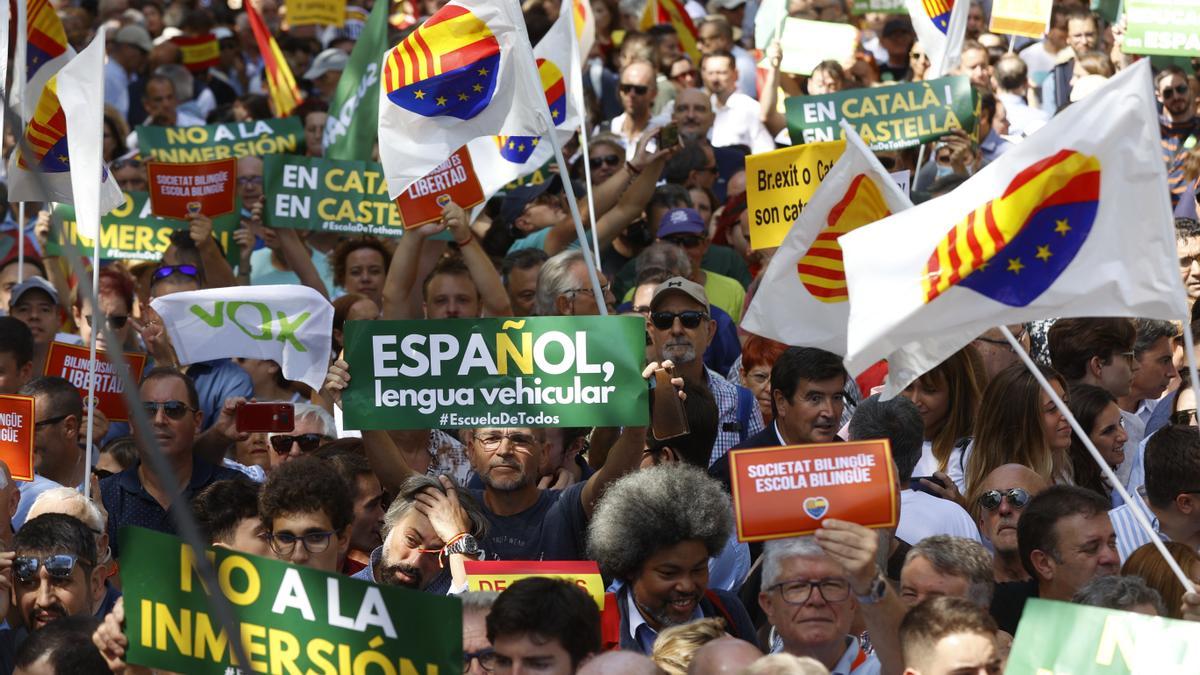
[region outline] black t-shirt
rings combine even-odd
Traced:
[[[1025,581],[1000,583],[996,585],[990,609],[991,614],[1000,629],[1014,636],[1026,602],[1029,598],[1038,598],[1038,585],[1036,580],[1031,579]]]
[[[535,505],[522,512],[511,516],[499,516],[490,511],[485,502],[483,490],[472,490],[488,521],[488,531],[481,545],[488,559],[507,560],[580,560],[586,558],[586,538],[587,520],[581,501],[581,493],[587,481],[581,481],[562,490],[542,490]]]

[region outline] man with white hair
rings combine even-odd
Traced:
[[[337,425],[332,415],[322,407],[310,403],[298,402],[293,404],[294,427],[290,432],[268,434],[270,449],[268,454],[271,470],[296,457],[314,452],[325,444],[338,438]],[[245,465],[227,457],[226,452],[234,442],[245,439],[247,435],[236,428],[237,407],[249,401],[244,397],[232,397],[225,401],[215,423],[197,439],[195,447],[196,454],[209,462],[242,472],[252,480],[261,483],[265,481],[268,469],[255,465]]]
[[[770,651],[812,657],[834,672],[846,675],[874,675],[881,672],[899,672],[901,659],[896,633],[905,608],[888,584],[877,563],[879,534],[860,525],[827,518],[813,536],[768,541],[764,547],[762,585],[758,602],[771,623]],[[868,656],[851,629],[856,614],[860,609],[876,650]]]
[[[112,559],[107,530],[107,514],[97,502],[87,497],[74,488],[66,487],[59,487],[47,490],[38,495],[30,508],[27,519],[32,520],[43,514],[50,513],[59,513],[71,516],[83,522],[95,537],[98,556],[97,566],[107,568]],[[106,577],[104,582],[105,593],[95,610],[95,616],[102,618],[108,614],[122,594]],[[106,575],[111,574],[111,570],[106,570]]]

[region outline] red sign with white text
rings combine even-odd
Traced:
[[[75,386],[84,400],[85,408],[88,402],[89,347],[80,345],[72,345],[55,341],[51,345],[46,360],[45,375],[62,377]],[[96,350],[97,359],[95,371],[96,379],[94,391],[97,409],[111,421],[129,421],[128,410],[124,400],[122,383],[104,351]],[[140,377],[146,362],[146,354],[125,353],[124,357],[135,380]]]
[[[180,164],[153,161],[146,164],[152,214],[166,218],[186,220],[202,214],[210,218],[234,212],[237,183],[237,159],[231,157],[207,162]]]
[[[464,145],[447,160],[424,177],[414,183],[395,200],[405,229],[412,229],[441,219],[444,206],[452,202],[467,210],[485,201],[481,185],[475,173],[468,150]]]
[[[895,526],[898,520],[898,500],[896,471],[888,440],[870,440],[841,443],[817,444],[738,450],[730,452],[730,467],[738,537],[739,541],[756,541],[805,535],[814,532],[824,518],[833,518],[875,528]]]
[[[33,457],[35,426],[35,403],[33,397],[14,395],[0,395],[0,460],[4,460],[14,480],[31,481],[34,476]]]

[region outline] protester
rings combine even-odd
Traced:
[[[925,437],[920,460],[913,472],[918,476],[931,476],[936,472],[946,473],[953,479],[962,474],[963,450],[971,435],[984,383],[983,365],[973,347],[967,346],[923,375],[905,389],[903,395],[914,402],[921,414]]]
[[[1181,612],[1181,602],[1186,589],[1168,565],[1166,560],[1153,544],[1146,544],[1135,550],[1125,561],[1121,569],[1121,575],[1141,578],[1149,588],[1157,591],[1165,606],[1165,613],[1160,613],[1161,616],[1177,619],[1183,618]],[[1200,555],[1190,546],[1177,542],[1162,542],[1173,559],[1190,579],[1200,578]]]
[[[112,556],[106,529],[107,515],[97,503],[74,488],[60,487],[45,492],[38,496],[28,513],[28,519],[32,520],[46,513],[61,513],[75,518],[84,523],[95,537],[97,554],[97,566],[103,570],[104,594],[95,611],[96,617],[104,617],[111,609],[122,594],[113,583],[112,575],[117,571]]]
[[[915,606],[930,597],[943,596],[961,597],[984,609],[990,607],[995,582],[993,576],[990,556],[980,543],[967,539],[943,535],[938,535],[921,540],[907,553],[904,566],[901,572],[900,598],[906,605]]]
[[[497,597],[486,620],[488,640],[492,643],[495,654],[494,672],[509,673],[535,670],[553,675],[568,675],[575,672],[586,658],[600,650],[600,617],[594,601],[584,590],[567,581],[544,578],[531,578],[516,581]]]
[[[101,623],[99,618],[85,616],[69,616],[56,621],[42,629],[34,632],[21,646],[15,657],[15,673],[25,674],[64,675],[72,674],[87,675],[100,675],[111,672],[99,650],[90,644],[91,637]]]
[[[1075,603],[1143,614],[1151,616],[1166,616],[1166,609],[1162,599],[1155,590],[1147,586],[1144,580],[1136,576],[1123,576],[1113,575],[1093,579],[1078,590],[1072,600]]]
[[[463,632],[463,653],[464,675],[483,675],[495,669],[495,653],[487,637],[486,617],[499,593],[484,591],[472,591],[460,594],[463,610],[462,620]]]
[[[718,675],[726,673],[740,673],[742,669],[751,665],[762,657],[762,652],[755,644],[725,635],[709,642],[696,651],[688,668],[688,675]]]
[[[81,446],[83,428],[83,403],[78,391],[70,382],[59,377],[39,377],[24,385],[18,393],[34,398],[34,408],[40,419],[34,423],[34,480],[20,483],[21,502],[13,521],[14,527],[20,529],[31,506],[41,493],[60,486],[81,487],[87,477],[84,464],[85,451]]]
[[[719,618],[704,618],[665,628],[655,640],[651,657],[657,668],[668,675],[686,675],[697,651],[706,644],[726,635],[724,621]]]
[[[338,473],[322,469],[322,462],[315,458],[303,457],[280,466],[271,472],[259,496],[259,513],[270,534],[270,546],[277,559],[330,572],[338,570],[350,544],[350,527],[353,521],[353,504],[350,487]]]
[[[215,547],[263,556],[269,556],[271,534],[259,516],[258,501],[261,485],[243,478],[215,481],[192,498],[191,506],[202,534]]]
[[[1180,542],[1195,547],[1200,544],[1200,496],[1192,490],[1193,481],[1200,480],[1200,438],[1192,426],[1172,425],[1160,430],[1147,441],[1145,459],[1145,488],[1133,494],[1134,502],[1121,505],[1110,512],[1113,527],[1117,534],[1118,551],[1123,562],[1139,547],[1149,541],[1149,535],[1135,523],[1132,509],[1138,508],[1151,520],[1153,528],[1166,540]]]
[[[942,673],[965,672],[1000,673],[1004,660],[996,643],[996,622],[974,603],[956,597],[934,597],[920,604],[906,615],[900,627],[900,641],[903,646],[903,660],[906,674],[915,675],[934,675]]]
[[[29,327],[22,321],[13,317],[0,317],[0,394],[15,394],[33,375],[34,340]]]
[[[33,634],[56,620],[75,615],[92,616],[104,596],[105,567],[99,565],[94,535],[83,522],[71,516],[59,513],[47,513],[27,522],[16,534],[13,544],[15,556],[12,561],[12,597],[15,610],[25,629]]]
[[[968,508],[978,526],[983,539],[993,550],[993,572],[997,583],[1029,580],[1029,573],[1023,565],[1018,544],[1018,526],[1023,510],[1032,498],[1049,486],[1049,482],[1031,469],[1021,464],[1005,464],[994,469],[976,486],[967,495]]]

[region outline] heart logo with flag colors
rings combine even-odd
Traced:
[[[829,506],[828,500],[824,497],[816,496],[818,497],[809,497],[804,499],[802,506],[803,511],[811,518],[819,520],[827,513]]]
[[[1014,307],[1027,306],[1054,284],[1085,243],[1098,213],[1101,170],[1098,158],[1067,149],[1036,162],[1016,175],[999,198],[987,202],[953,226],[929,257],[922,282],[925,301],[930,302],[956,284],[969,288],[993,300]]]

